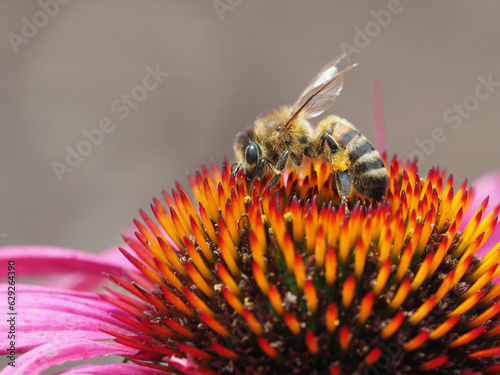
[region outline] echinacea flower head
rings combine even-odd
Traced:
[[[112,289],[103,297],[121,309],[112,315],[134,334],[104,329],[119,344],[136,350],[137,354],[125,356],[135,363],[162,372],[196,374],[500,374],[500,286],[492,282],[499,274],[500,246],[495,246],[481,259],[475,256],[495,229],[499,207],[484,214],[489,199],[484,200],[467,223],[461,222],[472,200],[472,193],[464,182],[457,188],[443,170],[433,169],[425,177],[419,176],[415,163],[403,163],[395,157],[388,165],[389,187],[385,198],[379,204],[353,197],[345,207],[332,187],[332,170],[327,162],[308,161],[302,172],[289,172],[271,191],[262,180],[248,187],[242,174],[234,175],[226,162],[221,169],[203,167],[201,172],[189,178],[192,195],[178,184],[171,194],[164,193],[165,205],[154,199],[151,216],[141,211],[142,221],[136,220],[136,235],[124,237],[130,249],[120,251],[143,275],[132,280],[112,275],[108,277],[127,292]]]

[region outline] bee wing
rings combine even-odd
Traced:
[[[337,75],[339,70],[337,66],[341,60],[346,56],[342,55],[326,64],[321,70],[314,78],[308,86],[302,92],[297,100],[296,104],[311,96],[314,90],[321,86],[331,79]]]
[[[343,86],[343,74],[358,65],[356,64],[352,65],[343,70],[339,74],[337,65],[346,55],[344,55],[332,61],[324,67],[305,90],[300,95],[293,107],[293,114],[287,123],[288,127],[294,120],[301,119],[309,119],[318,116],[331,106],[339,95]]]

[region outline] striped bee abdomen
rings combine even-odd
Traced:
[[[332,135],[342,149],[344,149],[349,161],[349,172],[351,183],[351,189],[353,189],[363,196],[379,201],[385,195],[388,184],[388,175],[383,161],[380,155],[364,135],[361,135],[355,127],[344,119],[334,122],[332,128]]]
[[[370,143],[365,136],[361,135],[355,140],[348,144],[346,148],[346,152],[349,158],[350,164],[349,170],[352,184],[354,189],[360,194],[379,201],[381,197],[385,195],[388,184],[388,175],[383,161],[379,153]]]

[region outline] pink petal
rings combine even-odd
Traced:
[[[54,289],[32,285],[18,284],[16,288],[16,303],[15,308],[16,316],[16,348],[18,353],[23,353],[36,347],[51,341],[64,338],[74,340],[82,339],[95,340],[107,340],[111,337],[99,329],[107,329],[126,334],[134,334],[127,326],[111,316],[110,312],[123,316],[123,312],[111,304],[105,301],[95,293],[74,291],[62,289]],[[9,326],[7,319],[1,319],[0,324],[0,332],[8,332]],[[7,284],[2,284],[0,292],[0,298],[7,301]],[[6,354],[8,349],[0,346],[0,354]]]
[[[13,246],[0,248],[0,264],[6,264],[10,261],[16,261],[16,278],[37,275],[48,275],[74,273],[85,274],[89,276],[93,276],[102,277],[103,272],[118,275],[123,274],[120,262],[110,257],[105,258],[100,256],[72,249],[41,246]],[[7,276],[7,267],[0,267],[0,278],[5,279]],[[117,250],[117,260],[121,255]]]
[[[53,286],[58,286],[62,284],[65,288],[75,290],[95,290],[103,284],[104,275],[100,275],[95,277],[91,277],[87,274],[78,274],[73,273],[66,275],[56,275],[42,285]],[[121,254],[118,247],[115,246],[98,253],[99,258],[104,262],[109,261],[127,271],[128,272],[132,272],[135,276],[138,272],[133,265]]]
[[[143,367],[134,364],[117,363],[113,364],[103,364],[89,365],[81,366],[58,373],[55,375],[100,375],[104,374],[123,375],[165,375],[165,372],[149,368]]]
[[[63,287],[70,290],[89,291],[94,291],[98,289],[102,286],[106,278],[104,274],[100,275],[95,275],[70,273],[66,275],[57,274],[59,275],[44,276],[43,280],[39,280],[39,284],[44,286],[51,287]]]
[[[211,371],[205,369],[196,364],[196,363],[188,358],[179,358],[172,355],[168,361],[171,365],[178,369],[186,374],[195,375],[217,375]]]
[[[15,362],[16,367],[7,366],[4,370],[0,372],[1,375],[22,375],[24,374],[37,375],[50,368],[71,361],[85,360],[90,358],[111,355],[117,355],[124,356],[133,354],[137,351],[116,343],[95,342],[90,340],[66,339],[58,339],[40,346],[17,358]]]
[[[481,177],[473,183],[474,193],[471,204],[465,213],[462,222],[460,230],[463,230],[465,226],[471,219],[480,206],[483,200],[489,195],[489,201],[485,213],[483,213],[483,218],[494,208],[500,203],[500,172],[492,172]],[[487,241],[482,246],[477,253],[478,256],[483,256],[497,244],[500,242],[500,226],[498,223],[497,226]]]

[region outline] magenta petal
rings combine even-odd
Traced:
[[[100,375],[104,374],[123,375],[165,375],[165,372],[154,369],[143,367],[134,364],[117,363],[113,364],[88,365],[81,366],[58,373],[55,375]]]
[[[111,338],[99,329],[107,329],[126,334],[134,334],[128,327],[111,316],[110,312],[123,315],[123,312],[97,295],[96,293],[54,289],[32,285],[18,284],[16,288],[16,304],[15,308],[17,324],[16,329],[16,345],[18,353],[22,353],[48,342],[61,338],[72,339],[106,340]],[[7,300],[7,284],[2,284],[0,292],[0,298]],[[8,333],[8,322],[3,318],[0,322],[0,331]],[[0,354],[6,354],[7,347],[0,349]]]
[[[65,339],[58,339],[38,347],[17,358],[15,367],[7,366],[0,374],[3,375],[17,375],[24,374],[37,375],[50,368],[71,361],[85,360],[90,358],[109,355],[116,355],[125,356],[133,354],[137,351],[116,343],[102,342],[97,342],[89,340],[81,340],[75,339],[71,340]]]
[[[16,273],[16,278],[34,275],[44,275],[65,274],[74,272],[101,277],[103,272],[118,275],[122,275],[122,268],[120,267],[122,255],[116,250],[116,260],[109,256],[104,258],[96,255],[72,249],[41,246],[12,246],[0,248],[0,264],[6,264],[10,261],[15,261]],[[5,279],[7,276],[7,267],[0,268],[0,278]]]
[[[94,291],[101,287],[105,278],[105,274],[99,275],[93,275],[77,273],[69,273],[71,274],[62,275],[44,276],[39,284],[44,286],[57,288],[62,287],[66,289],[72,290],[87,291]]]
[[[46,276],[43,285],[56,287],[57,286],[64,285],[65,288],[75,290],[96,290],[103,282],[103,275],[90,276],[89,274],[77,273],[72,273],[65,275]],[[114,247],[109,248],[102,251],[97,254],[101,261],[105,262],[109,261],[121,268],[135,274],[137,269],[121,254],[118,247],[114,245]]]
[[[460,230],[463,230],[465,226],[471,219],[480,206],[483,200],[489,195],[489,201],[485,213],[483,213],[483,217],[491,211],[495,207],[500,204],[500,172],[492,172],[481,177],[472,184],[474,191],[473,199],[469,208],[465,213],[462,222]],[[477,256],[482,257],[498,243],[500,242],[500,225],[497,224],[497,226],[489,238],[478,251]]]
[[[488,196],[490,197],[487,209],[486,210],[488,213],[493,208],[500,203],[500,172],[494,172],[485,175],[476,180],[472,185],[474,192],[472,201],[469,208],[465,213],[462,221],[461,230],[465,227],[465,225],[473,216],[485,198]]]
[[[187,374],[194,375],[207,375],[207,370],[202,368],[193,361],[188,358],[181,358],[173,356],[168,360],[170,364],[179,370]]]

